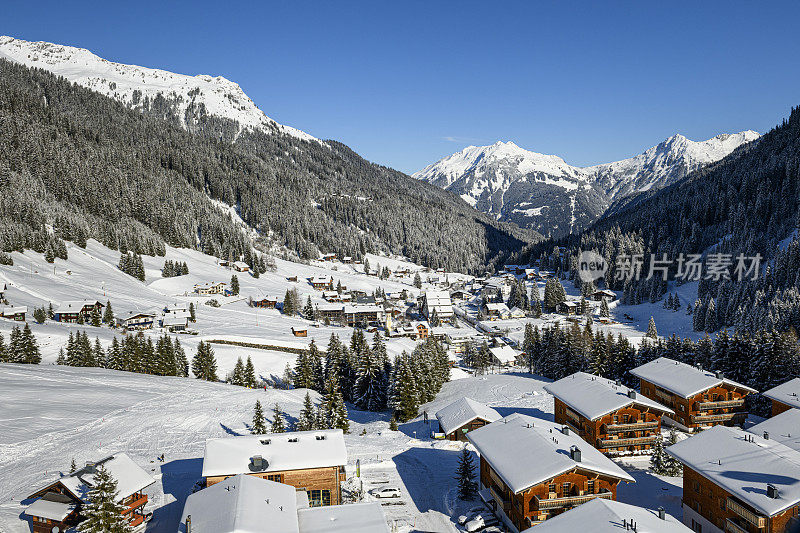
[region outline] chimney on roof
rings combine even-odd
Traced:
[[[724,373],[721,371],[716,371],[715,374],[716,378],[719,379],[724,379]]]
[[[764,430],[763,436],[764,440],[769,440],[769,432],[765,431]]]
[[[185,523],[186,525],[186,533],[192,533],[192,526],[191,515],[187,515]]]
[[[562,433],[565,435],[569,435],[570,433],[570,428],[566,425],[562,427]]]
[[[581,462],[581,450],[576,446],[572,446],[570,449],[570,455],[573,461],[577,462]]]
[[[767,484],[767,496],[772,499],[778,499],[779,497],[779,493],[777,487],[771,484]]]
[[[256,472],[262,471],[266,469],[269,463],[260,455],[256,455],[251,458],[251,462],[249,466],[250,470]]]
[[[628,397],[631,399],[636,399],[636,391],[632,390],[629,390],[628,393]]]
[[[657,510],[658,512],[658,516],[661,520],[665,520],[665,514],[666,516],[665,510],[663,507],[659,507]]]
[[[621,380],[617,379],[615,383],[616,386],[621,386]]]

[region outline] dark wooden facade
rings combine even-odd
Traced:
[[[252,305],[257,308],[275,309],[277,307],[278,299],[276,298],[264,298],[260,300],[253,300]]]
[[[458,441],[466,441],[468,440],[466,436],[469,431],[474,431],[492,422],[480,418],[476,418],[445,435],[445,440]]]
[[[701,474],[684,465],[683,472],[683,505],[699,515],[723,531],[737,533],[789,533],[795,531],[793,527],[800,527],[800,503],[773,516],[766,516],[740,500]],[[697,522],[684,510],[684,522],[695,531],[699,530],[693,522]]]
[[[610,412],[596,420],[590,420],[572,409],[559,399],[555,398],[554,419],[556,423],[568,426],[587,442],[603,453],[609,455],[618,455],[624,453],[641,453],[650,450],[655,442],[660,436],[662,412],[651,407],[635,403],[623,408]]]
[[[687,398],[678,395],[640,378],[640,391],[643,395],[672,409],[675,413],[665,415],[685,429],[692,431],[717,425],[731,426],[736,425],[741,426],[747,417],[747,412],[745,408],[745,399],[749,391],[727,383],[723,383],[700,392]]]
[[[620,479],[586,470],[576,468],[517,493],[512,493],[485,459],[481,456],[480,467],[480,478],[481,486],[488,489],[494,500],[495,509],[500,508],[519,531],[521,531],[596,498],[604,498],[616,500],[616,492]]]
[[[776,416],[790,409],[797,408],[774,399],[771,399],[771,417]]]
[[[308,469],[304,469],[257,473],[247,474],[257,477],[286,484],[307,492],[311,506],[336,505],[342,503],[341,482],[346,481],[345,466],[333,466]],[[231,477],[230,475],[209,477],[205,480],[207,487]]]

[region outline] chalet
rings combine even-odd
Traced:
[[[147,312],[138,312],[136,313],[132,313],[126,318],[122,319],[119,321],[123,327],[129,330],[138,330],[153,329],[156,314]]]
[[[79,301],[66,301],[56,308],[54,312],[54,320],[67,323],[78,323],[79,319],[85,322],[89,322],[93,311],[100,313],[105,305],[98,301],[83,300]]]
[[[446,342],[447,334],[447,329],[444,327],[438,326],[440,327],[429,327],[429,337],[441,343]]]
[[[353,262],[353,258],[350,256],[345,256],[342,258],[342,262],[345,264],[352,264]]]
[[[419,322],[414,325],[414,330],[416,335],[416,339],[421,340],[427,339],[430,335],[430,328],[427,322]]]
[[[323,261],[328,262],[335,261],[337,257],[337,253],[324,253],[326,254],[322,254],[320,259]]]
[[[524,318],[526,317],[526,313],[521,309],[519,307],[515,306],[510,310],[509,314],[510,318],[515,319],[519,319]]]
[[[252,300],[252,306],[257,308],[276,309],[278,305],[278,297],[266,297],[259,300]]]
[[[126,517],[130,526],[136,532],[144,531],[144,522],[151,517],[143,511],[149,497],[142,491],[156,480],[123,453],[119,453],[91,463],[71,474],[64,476],[31,494],[26,499],[37,499],[25,509],[25,514],[31,518],[32,533],[49,533],[53,531],[66,531],[81,521],[80,511],[88,502],[87,496],[93,485],[96,473],[101,465],[110,473],[117,482],[117,502],[123,506],[122,514]]]
[[[772,405],[771,410],[771,416],[775,416],[792,408],[800,409],[800,378],[794,378],[761,394],[771,400]]]
[[[747,431],[756,435],[759,435],[766,439],[773,439],[799,452],[800,452],[800,409],[790,409],[750,427]]]
[[[333,290],[333,278],[329,276],[315,276],[307,279],[311,285],[315,290],[324,291],[328,291]]]
[[[510,297],[511,287],[510,283],[506,280],[494,278],[488,281],[483,287],[482,292],[484,298],[492,298],[501,297],[503,301],[507,300]]]
[[[526,268],[524,271],[524,278],[527,280],[535,280],[539,278],[539,276],[537,270],[533,268]]]
[[[240,272],[248,272],[250,269],[248,264],[242,261],[237,261],[232,264],[232,268],[237,271]]]
[[[218,265],[224,267],[228,267],[230,263],[228,260],[220,259],[218,261]]]
[[[502,320],[510,318],[510,311],[505,303],[487,302],[482,305],[482,311],[488,320]]]
[[[527,529],[522,533],[573,533],[580,532],[603,533],[619,533],[623,530],[644,533],[693,533],[681,521],[665,512],[663,508],[652,510],[612,500],[598,498],[579,506],[567,513],[563,513],[533,528]]]
[[[0,317],[16,321],[25,321],[27,312],[27,306],[10,306],[8,307],[0,308]]]
[[[241,474],[190,495],[186,500],[178,533],[272,533],[390,533],[379,502],[321,507],[310,507],[305,492],[299,492],[292,486],[252,476]]]
[[[719,426],[704,431],[667,448],[667,453],[683,463],[683,522],[693,530],[708,533],[774,532],[787,533],[800,526],[800,452],[770,438],[765,438],[731,427]]]
[[[694,366],[662,357],[630,370],[631,374],[640,379],[640,390],[642,395],[666,406],[673,410],[673,414],[667,413],[668,421],[684,431],[692,431],[720,424],[729,425],[741,425],[747,417],[744,405],[746,396],[751,393],[757,393],[754,389],[725,378],[721,373],[713,373]]]
[[[450,292],[450,297],[451,301],[465,301],[470,300],[472,296],[471,293],[466,290],[462,289],[458,289]]]
[[[456,353],[463,353],[466,349],[467,345],[474,345],[479,344],[485,340],[484,336],[470,328],[462,328],[456,329],[452,328],[447,331],[446,342],[450,350]]]
[[[181,316],[174,314],[164,314],[160,320],[160,326],[170,332],[179,332],[186,331],[188,327],[189,316]]]
[[[556,307],[556,311],[561,314],[569,316],[571,315],[575,315],[577,311],[578,305],[576,302],[570,301],[565,301],[558,303]]]
[[[321,304],[316,307],[320,320],[329,322],[330,323],[341,323],[344,319],[344,305],[340,304]]]
[[[515,413],[466,434],[468,441],[474,445],[480,457],[479,485],[481,497],[494,508],[495,512],[512,531],[521,531],[596,498],[615,500],[619,482],[634,482],[633,478],[607,457],[589,445],[567,428],[549,421]]]
[[[290,276],[286,278],[288,282],[298,282],[298,276],[294,275],[296,276]]]
[[[674,413],[671,409],[620,384],[602,377],[582,372],[578,372],[544,386],[544,390],[554,396],[554,419],[556,423],[570,426],[574,432],[600,451],[608,455],[617,455],[627,453],[641,453],[650,450],[656,441],[661,438],[661,415]]]
[[[258,435],[208,439],[206,443],[202,471],[202,475],[209,487],[232,476],[246,474],[289,485],[307,492],[310,506],[337,505],[341,503],[341,492],[340,483],[345,480],[345,466],[347,462],[347,454],[342,429],[291,432],[266,435]]]
[[[360,326],[365,327],[373,323],[383,321],[383,308],[377,305],[372,304],[370,305],[345,305],[343,312],[345,323],[350,327]]]
[[[601,301],[604,299],[608,302],[616,301],[617,297],[616,293],[612,291],[608,290],[595,290],[591,295],[591,299],[594,301]]]
[[[296,337],[306,337],[308,336],[308,332],[307,328],[296,327],[292,326],[291,329],[292,334]]]
[[[449,321],[453,315],[453,306],[451,300],[450,295],[447,291],[429,290],[423,294],[423,302],[421,308],[422,314],[430,321],[434,315],[440,321]]]
[[[204,296],[209,295],[224,294],[226,285],[226,283],[222,282],[215,283],[211,283],[197,284],[194,287],[194,292],[199,295]]]
[[[518,351],[507,345],[500,345],[489,348],[492,358],[492,364],[505,367],[515,366],[517,359],[521,352]]]
[[[441,432],[445,434],[445,439],[465,441],[467,433],[477,429],[502,418],[497,411],[468,397],[463,397],[436,412],[436,416]]]
[[[329,302],[342,302],[341,297],[339,293],[335,289],[330,291],[323,291],[322,295],[323,299]]]

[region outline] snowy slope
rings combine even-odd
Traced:
[[[757,132],[749,130],[734,134],[723,134],[701,142],[692,141],[681,135],[676,135],[634,157],[616,162],[581,168],[570,165],[558,156],[541,154],[521,148],[512,142],[499,142],[489,146],[470,146],[415,173],[412,177],[429,182],[459,195],[476,208],[499,219],[535,229],[546,235],[560,235],[579,230],[595,220],[616,200],[629,195],[669,185],[704,165],[718,161],[743,144],[760,138]]]
[[[190,127],[194,116],[203,106],[207,114],[237,121],[241,128],[252,128],[270,132],[280,132],[305,140],[317,140],[308,134],[297,129],[279,124],[262,112],[237,84],[220,76],[214,77],[207,75],[188,76],[167,71],[117,63],[103,59],[85,49],[43,42],[31,42],[6,36],[0,36],[0,58],[52,72],[80,85],[113,98],[134,109],[141,108],[145,98],[152,100],[160,95],[172,106],[184,127]]]

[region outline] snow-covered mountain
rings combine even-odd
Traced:
[[[174,113],[185,128],[191,128],[198,114],[206,114],[238,121],[240,128],[258,129],[268,132],[280,132],[305,140],[317,140],[311,135],[291,127],[279,124],[262,112],[237,84],[220,76],[214,77],[207,75],[188,76],[162,70],[110,62],[85,49],[44,42],[32,42],[0,35],[0,58],[49,71],[80,85],[113,98],[134,109],[155,103]]]
[[[512,142],[500,142],[484,147],[470,146],[415,173],[412,177],[432,183],[457,194],[476,208],[501,220],[514,222],[521,226],[535,229],[546,235],[556,236],[580,230],[601,216],[612,202],[636,193],[660,188],[675,182],[698,168],[721,159],[743,144],[760,138],[757,132],[748,130],[734,134],[722,134],[705,141],[695,142],[681,135],[676,135],[634,157],[620,161],[583,168],[570,165],[558,156],[541,154],[521,148]]]

